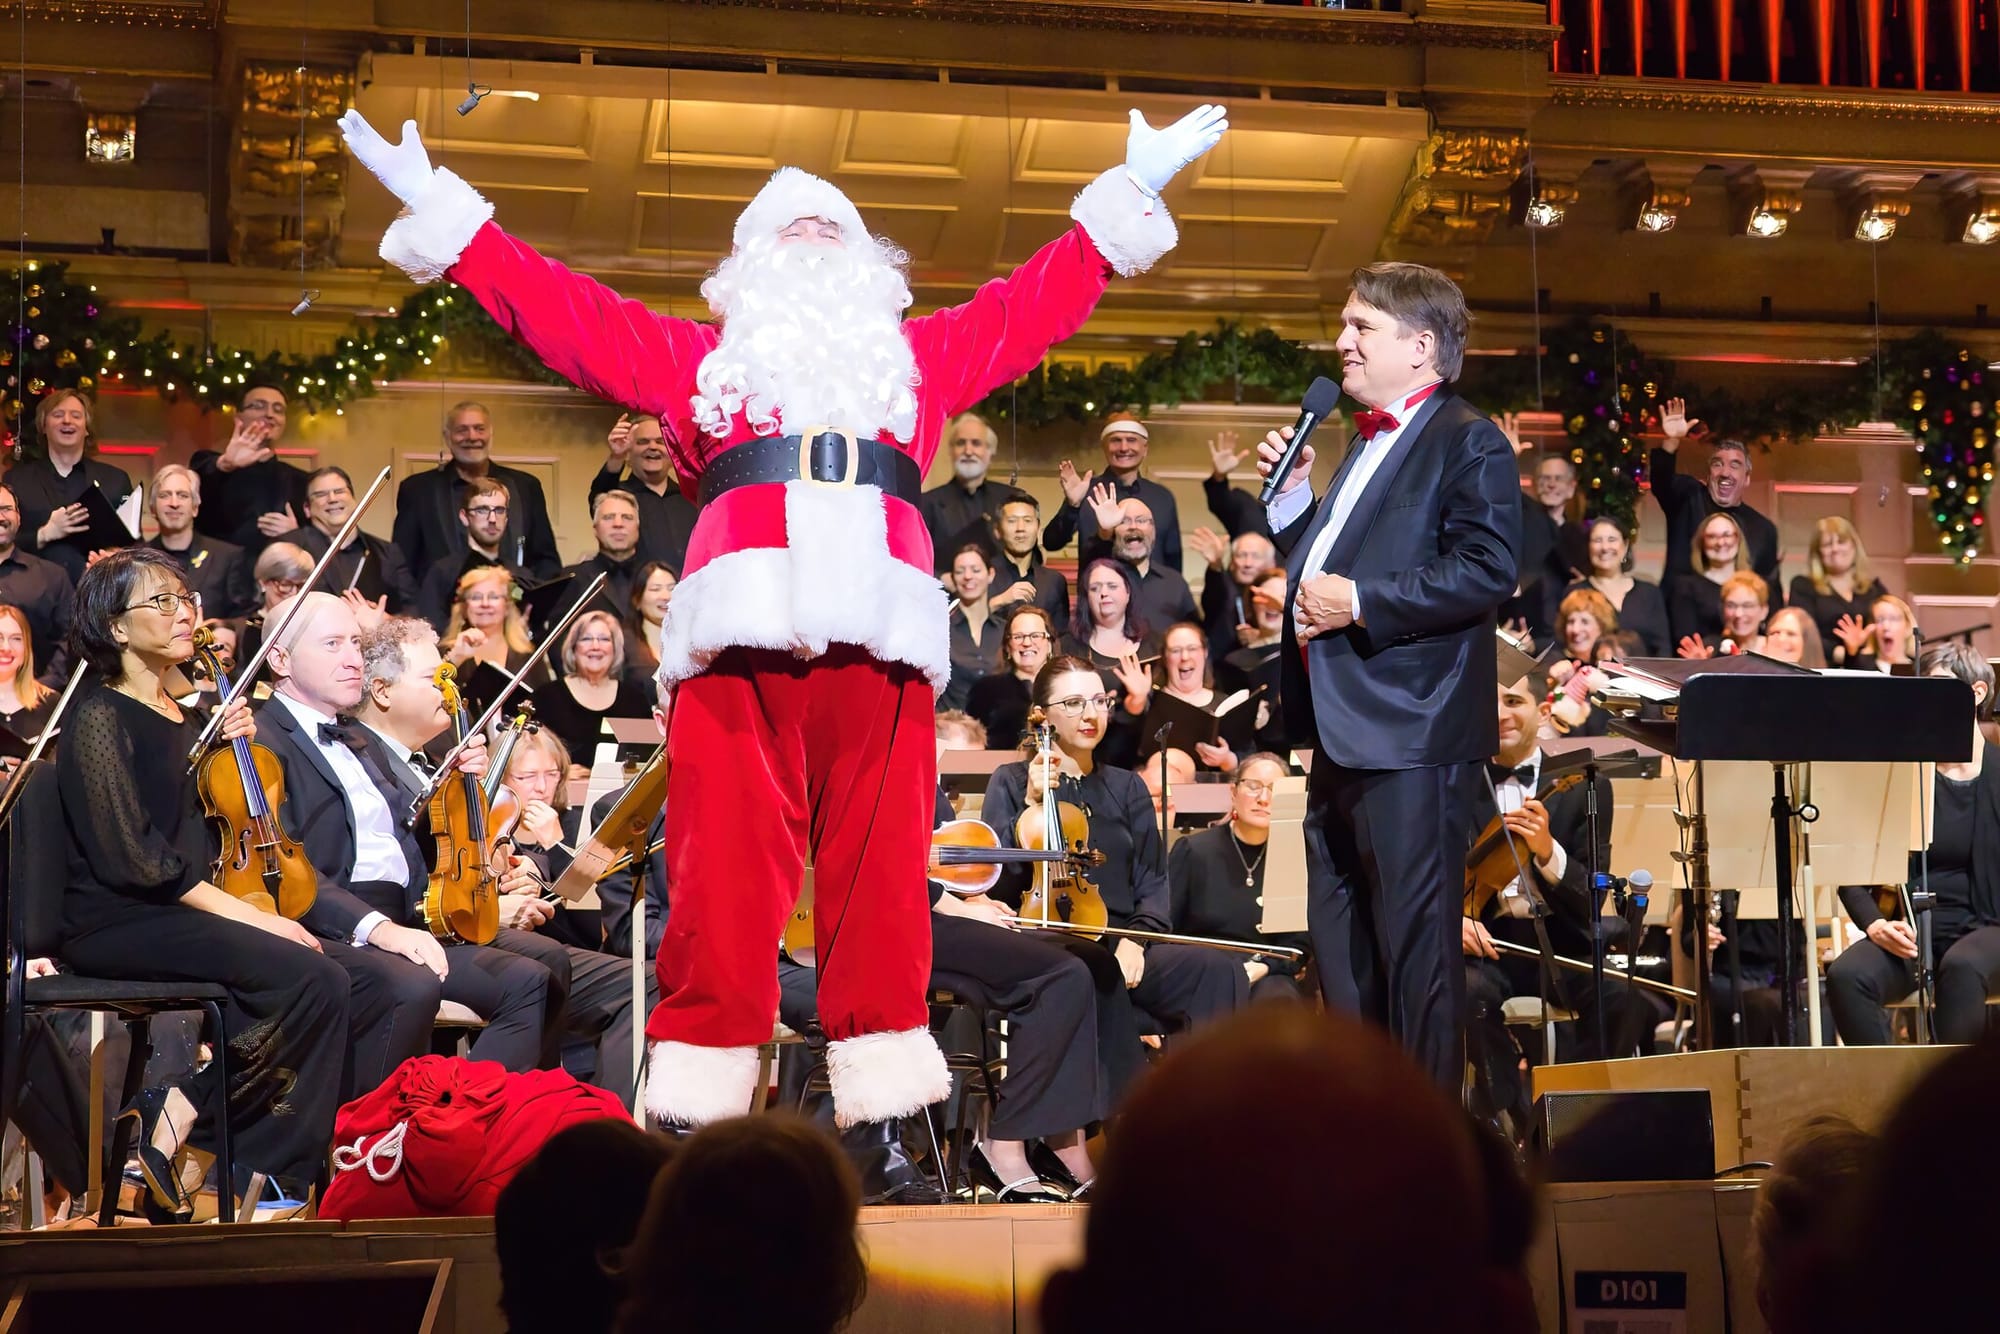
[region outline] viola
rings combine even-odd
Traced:
[[[1037,863],[1033,887],[1024,896],[1019,915],[1025,925],[1063,925],[1081,934],[1101,936],[1109,923],[1108,908],[1096,886],[1082,875],[1080,867],[1091,854],[1089,818],[1079,805],[1057,799],[1055,748],[1053,727],[1045,722],[1037,725],[1037,756],[1029,763],[1041,765],[1044,797],[1017,817],[1014,830],[1017,845],[1025,850],[1063,853],[1062,859]]]
[[[309,860],[284,829],[277,813],[285,801],[283,762],[269,748],[243,737],[208,751],[196,766],[195,778],[205,817],[216,830],[219,852],[211,868],[211,881],[225,892],[260,909],[297,921],[310,909],[316,898],[317,875]],[[212,632],[205,625],[195,631],[195,653],[215,683],[219,698],[228,700],[232,686],[215,647]]]
[[[1465,858],[1464,916],[1481,919],[1491,901],[1519,876],[1532,859],[1525,846],[1509,835],[1500,815],[1496,814],[1481,832]],[[1577,771],[1562,775],[1547,785],[1537,795],[1535,799],[1544,803],[1556,795],[1574,788],[1584,780],[1584,772]]]
[[[424,920],[432,933],[441,939],[478,944],[490,943],[499,928],[498,890],[493,868],[494,851],[486,792],[479,778],[460,772],[438,784],[429,802],[429,816],[438,851],[423,899]],[[463,744],[471,726],[451,663],[439,663],[433,678],[444,698],[445,709],[452,715],[456,741]]]

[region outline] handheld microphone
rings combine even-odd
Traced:
[[[1300,455],[1312,432],[1337,406],[1340,396],[1339,386],[1328,377],[1320,376],[1315,379],[1305,394],[1292,436],[1280,458],[1273,466],[1260,492],[1260,504],[1268,506],[1296,465]]]

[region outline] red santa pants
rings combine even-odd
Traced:
[[[918,668],[878,661],[861,648],[838,644],[809,662],[784,651],[732,647],[676,689],[670,727],[670,769],[664,836],[670,883],[669,919],[656,962],[662,998],[646,1025],[649,1038],[710,1047],[745,1047],[769,1041],[778,1006],[777,943],[800,891],[807,848],[813,849],[819,1016],[831,1040],[925,1028],[931,945],[926,867],[937,785],[932,689]]]

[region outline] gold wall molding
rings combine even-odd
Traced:
[[[2000,127],[2000,99],[1981,100],[1907,96],[1869,92],[1785,92],[1765,88],[1679,87],[1622,80],[1583,80],[1556,78],[1550,83],[1550,101],[1553,106],[1584,109],[1701,114],[1748,114],[1820,119],[1830,117]]]

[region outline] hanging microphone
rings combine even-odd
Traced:
[[[1340,395],[1339,387],[1329,377],[1321,376],[1315,379],[1306,393],[1290,440],[1278,461],[1273,465],[1260,494],[1260,503],[1268,506],[1295,466],[1312,432],[1336,408]]]

